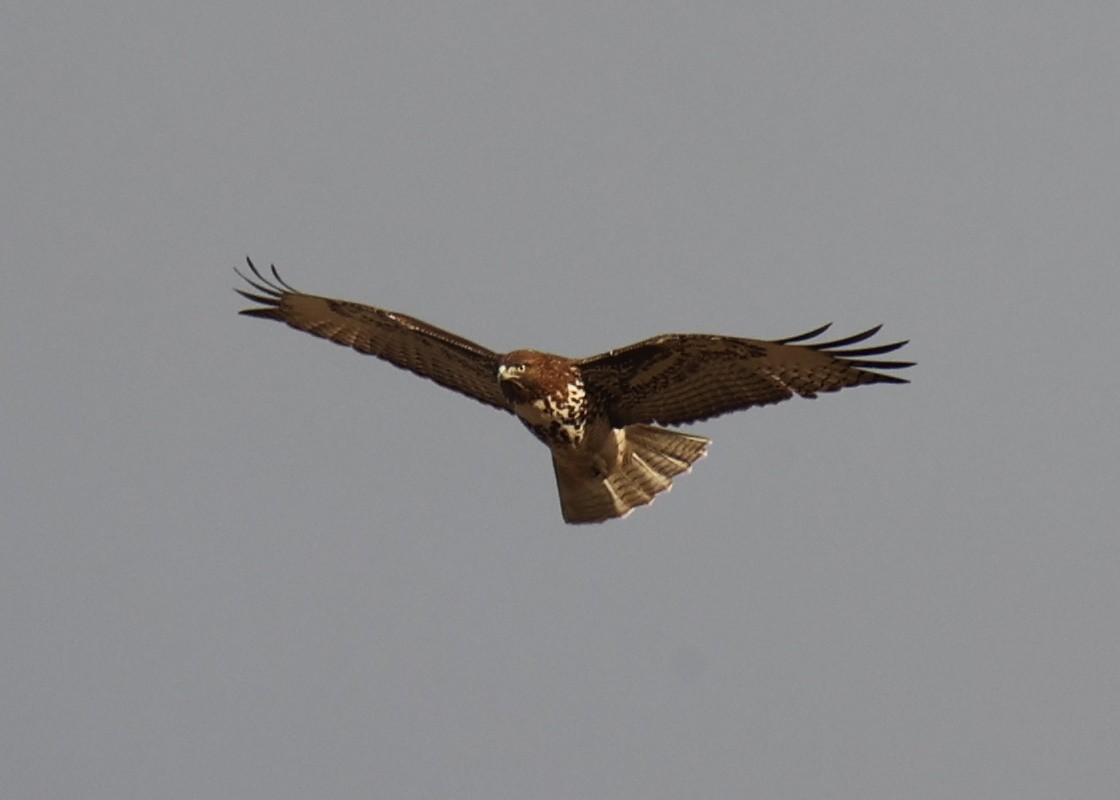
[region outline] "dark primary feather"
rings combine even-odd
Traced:
[[[284,281],[272,265],[272,278],[264,276],[248,258],[248,265],[255,279],[235,270],[257,293],[235,290],[245,298],[261,305],[241,310],[240,314],[284,322],[292,327],[352,348],[361,353],[373,355],[455,391],[505,411],[512,411],[497,382],[498,354],[466,339],[407,315],[356,303],[306,294],[296,290]]]
[[[880,326],[838,340],[811,342],[829,328],[830,324],[799,335],[777,340],[761,340],[700,334],[666,334],[577,362],[588,385],[595,385],[607,395],[606,404],[613,426],[640,423],[678,424],[697,421],[744,408],[780,402],[796,394],[806,397],[851,386],[876,383],[907,383],[905,379],[868,370],[892,370],[911,366],[913,362],[872,360],[867,358],[901,349],[905,341],[844,350],[876,335]]]

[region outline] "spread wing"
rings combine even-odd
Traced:
[[[881,325],[845,338],[822,342],[811,342],[831,326],[826,325],[807,333],[779,340],[762,340],[698,334],[666,334],[577,362],[587,383],[604,393],[608,412],[614,426],[638,423],[678,424],[696,421],[748,407],[776,403],[798,395],[813,398],[820,392],[830,392],[851,386],[878,383],[908,383],[905,379],[868,370],[892,370],[912,366],[912,362],[874,360],[870,358],[898,350],[906,341],[852,348],[875,335]]]
[[[235,270],[258,294],[235,290],[244,297],[261,305],[240,311],[244,315],[280,321],[292,327],[352,348],[361,353],[373,355],[455,391],[505,411],[513,411],[500,391],[497,375],[499,355],[466,339],[406,315],[357,303],[305,294],[287,285],[272,266],[272,278],[265,278],[247,258],[255,280]]]

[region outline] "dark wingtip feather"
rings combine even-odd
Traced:
[[[882,328],[881,324],[866,330],[841,339],[833,340],[825,342],[820,342],[804,345],[815,350],[824,350],[847,346],[847,345],[856,344],[874,336]]]
[[[907,344],[909,340],[905,340],[881,345],[862,348],[846,350],[836,350],[832,351],[833,355],[844,358],[861,357],[866,356],[879,355],[895,351]]]
[[[255,302],[270,306],[275,306],[277,298],[270,296],[258,295],[238,289],[234,289],[234,291],[246,299]]]
[[[271,264],[270,269],[272,274],[275,278],[278,284],[285,289],[293,293],[299,293],[296,289],[287,283],[279,274],[274,264]]]
[[[278,298],[283,294],[283,292],[264,280],[256,281],[248,277],[235,267],[234,270],[239,277],[256,290],[270,296]],[[253,274],[257,274],[255,270]]]
[[[241,315],[275,320],[280,321],[284,321],[282,313],[277,307],[269,306],[271,307],[265,307],[244,309],[238,312]]]
[[[283,317],[278,308],[281,299],[285,294],[298,293],[281,278],[273,265],[271,270],[274,280],[262,274],[249,257],[246,257],[246,262],[254,278],[248,276],[235,267],[234,272],[259,294],[239,289],[233,290],[249,301],[262,304],[263,307],[246,309],[239,312],[240,314],[283,321]]]
[[[809,332],[785,339],[775,340],[777,344],[791,344],[818,352],[825,353],[842,361],[850,367],[866,371],[865,382],[908,383],[908,380],[865,370],[892,369],[902,369],[914,366],[916,362],[904,361],[884,361],[868,360],[867,357],[881,355],[893,352],[908,344],[908,340],[848,349],[837,349],[861,343],[877,334],[883,328],[881,323],[861,332],[842,338],[823,342],[808,342],[831,326],[826,325]]]
[[[271,277],[264,275],[247,255],[246,262],[253,275],[256,277],[256,281],[249,278],[236,269],[235,270],[242,278],[263,292],[266,286],[268,290],[279,295],[286,293],[300,293],[296,289],[287,283],[279,274],[274,264],[270,265]]]
[[[249,256],[246,256],[246,261],[250,269],[257,278],[263,282],[267,283],[267,279],[261,274],[254,264]]]
[[[814,338],[830,328],[833,323],[829,322],[813,330],[797,335],[773,341],[778,344],[790,344],[803,341]]]
[[[863,382],[868,383],[881,383],[904,384],[911,383],[908,379],[892,375],[881,374],[876,372],[863,372],[862,374],[870,377]],[[880,364],[876,364],[875,368],[882,368],[887,365]]]
[[[902,361],[882,361],[860,360],[848,360],[847,363],[852,366],[862,369],[902,369],[915,366],[916,362]]]

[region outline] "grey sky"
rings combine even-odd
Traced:
[[[0,27],[0,253],[3,257],[0,485],[0,795],[6,797],[777,798],[1113,798],[1120,789],[1120,546],[1117,535],[1120,239],[1120,7],[1110,3],[364,3],[102,4],[10,3]],[[277,265],[296,287],[409,312],[501,350],[525,345],[581,356],[673,329],[778,338],[834,319],[839,334],[884,321],[886,338],[910,338],[911,386],[875,387],[728,416],[695,428],[715,440],[710,455],[668,495],[623,521],[582,529],[562,524],[547,451],[512,419],[380,363],[275,325],[238,317],[232,269],[247,255]]]

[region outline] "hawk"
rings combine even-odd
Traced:
[[[832,341],[816,340],[831,324],[785,339],[768,340],[697,334],[665,334],[580,360],[524,348],[501,354],[415,318],[385,309],[303,293],[283,281],[274,265],[268,278],[247,259],[252,278],[234,269],[256,292],[234,290],[259,305],[240,311],[245,315],[273,320],[379,358],[495,408],[514,414],[551,452],[563,518],[567,523],[593,523],[626,516],[633,508],[649,503],[706,453],[710,439],[657,426],[690,423],[745,408],[782,402],[795,394],[808,398],[847,387],[879,383],[907,383],[906,379],[874,370],[894,370],[912,366],[913,362],[875,359],[902,347],[906,340],[862,347],[882,326]]]

